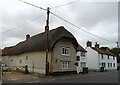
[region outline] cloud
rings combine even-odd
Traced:
[[[82,0],[78,2],[70,5],[64,6],[57,8],[51,9],[51,11],[63,18],[84,29],[94,34],[104,38],[107,39],[115,41],[117,40],[118,30],[117,23],[118,25],[117,17],[118,19],[118,7],[117,2],[82,2]],[[45,22],[46,18],[46,12],[42,10],[28,5],[19,1],[13,0],[12,2],[9,0],[2,0],[3,4],[0,3],[0,10],[2,11],[0,15],[2,16],[2,21],[0,21],[1,25],[3,29],[2,31],[6,31],[17,26],[18,26],[17,28],[8,32],[3,34],[3,46],[0,47],[4,48],[3,47],[17,44],[19,42],[24,40],[26,34],[30,34],[32,36],[36,34],[40,33],[44,31]],[[85,47],[85,44],[87,40],[91,40],[94,42],[99,41],[97,42],[103,45],[107,45],[111,47],[115,47],[115,43],[108,42],[97,38],[84,32],[77,28],[54,16],[51,13],[50,15],[50,29],[52,29],[62,25],[63,26],[74,35],[80,44]],[[68,0],[34,0],[36,1],[30,0],[23,0],[28,2],[44,8],[47,8],[48,6],[53,7],[70,2],[75,0],[66,1]],[[43,16],[31,22],[29,21],[32,19],[41,16],[43,13]],[[19,25],[29,22],[30,23],[22,26],[19,26]]]

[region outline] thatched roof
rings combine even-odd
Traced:
[[[35,51],[44,51],[46,48],[46,35],[44,31],[43,33],[41,33],[31,37],[24,41],[19,43],[15,46],[12,48],[11,49],[9,53],[9,55],[22,54],[20,53]],[[62,26],[61,26],[57,28],[49,31],[49,50],[53,49],[55,44],[62,38],[67,38],[71,39],[72,42],[75,48],[78,46],[78,43],[74,36]]]
[[[76,51],[80,51],[87,52],[79,43],[77,48],[76,46]]]

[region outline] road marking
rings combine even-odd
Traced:
[[[38,83],[40,81],[34,81],[32,82],[27,82],[30,83]]]
[[[50,79],[47,81],[54,81],[56,79]]]
[[[72,78],[70,77],[65,77],[68,78]]]
[[[60,78],[63,79],[67,79],[72,77],[63,77],[65,78]]]
[[[12,80],[18,80],[16,79],[9,79]]]

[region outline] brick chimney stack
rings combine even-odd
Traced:
[[[95,48],[99,48],[100,46],[96,41],[95,46]]]
[[[87,41],[87,47],[92,47],[92,42],[91,41]]]
[[[26,36],[26,40],[30,38],[30,35],[28,33]]]

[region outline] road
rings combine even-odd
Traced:
[[[26,81],[23,80],[19,81],[21,80],[17,81],[18,80],[14,81],[10,82],[12,83],[118,83],[119,78],[118,75],[120,75],[120,70],[119,72],[117,71],[113,71],[109,72],[97,72],[99,73],[95,72],[97,73],[82,74],[77,74],[79,75],[75,74],[68,75],[55,77],[43,78],[44,79],[39,78],[31,80],[26,80],[28,81],[24,80]],[[4,85],[8,85],[10,84],[6,84]],[[10,83],[9,81],[6,82]],[[5,84],[5,81],[4,82]]]

